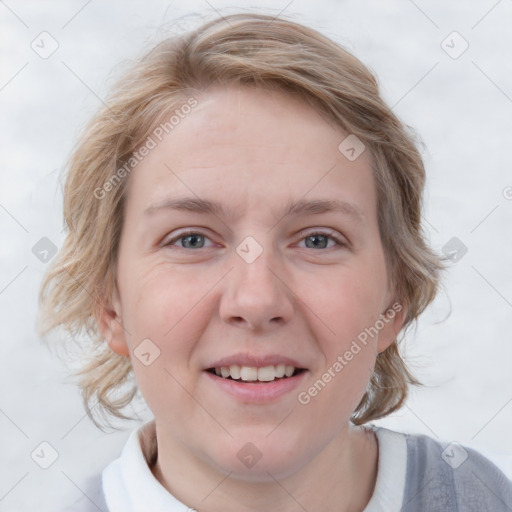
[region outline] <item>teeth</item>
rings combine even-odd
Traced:
[[[255,367],[245,367],[243,365],[240,369],[240,378],[244,381],[254,381],[258,380],[258,369]]]
[[[273,366],[267,366],[258,369],[258,380],[261,381],[266,382],[273,381],[275,378],[275,367]]]
[[[291,377],[294,372],[294,367],[290,366],[285,366],[285,376],[287,377]]]
[[[246,382],[253,382],[257,381],[264,382],[270,382],[275,380],[276,378],[291,377],[295,371],[295,367],[282,364],[279,364],[275,366],[271,365],[262,368],[235,365],[218,367],[214,369],[216,375],[225,378],[231,377],[232,379],[245,381]]]
[[[231,365],[229,368],[229,372],[231,377],[234,379],[240,379],[241,377],[241,369],[239,365]]]

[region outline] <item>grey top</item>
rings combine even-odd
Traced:
[[[512,482],[490,461],[475,450],[451,443],[447,446],[427,436],[421,435],[407,435],[407,465],[406,482],[401,512],[433,512],[437,511],[450,512],[481,512],[485,511],[502,512],[512,512]]]
[[[461,446],[457,443],[443,443],[424,435],[400,434],[381,427],[374,427],[379,441],[379,474],[384,467],[388,471],[396,465],[397,473],[404,472],[405,476],[399,485],[404,489],[390,489],[385,487],[391,482],[399,482],[401,479],[388,479],[384,485],[382,475],[378,474],[376,486],[379,495],[394,494],[402,495],[401,508],[386,505],[386,500],[380,501],[375,508],[376,501],[373,497],[365,511],[373,510],[409,512],[512,512],[512,482],[490,461],[473,449]],[[108,508],[103,490],[101,473],[90,480],[83,496],[62,512],[126,512]],[[400,469],[402,454],[394,455],[394,448],[390,450],[389,446],[384,450],[383,441],[396,436],[405,438],[404,451],[406,459],[405,467]],[[391,498],[387,503],[398,503]],[[382,460],[385,453],[386,461]]]

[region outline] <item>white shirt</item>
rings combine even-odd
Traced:
[[[102,474],[102,483],[109,512],[193,512],[191,508],[179,501],[163,487],[153,474],[149,466],[150,460],[156,453],[156,439],[155,422],[147,423],[131,434],[120,456],[106,467]],[[377,479],[373,495],[363,512],[382,512],[399,510],[402,504],[406,478],[407,454],[406,435],[380,427],[372,426],[377,436],[379,450]]]

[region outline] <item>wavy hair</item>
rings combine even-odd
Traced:
[[[123,408],[131,402],[137,391],[130,359],[112,352],[98,329],[98,310],[114,289],[118,248],[123,222],[123,207],[128,177],[113,181],[165,114],[186,103],[191,94],[214,84],[239,84],[282,91],[300,97],[346,133],[356,135],[371,153],[378,201],[378,222],[389,277],[397,300],[408,309],[399,339],[379,355],[366,392],[352,416],[353,423],[361,424],[384,416],[399,408],[407,398],[408,384],[419,384],[400,355],[398,344],[407,328],[435,297],[444,261],[428,247],[421,225],[422,196],[425,180],[424,166],[413,136],[381,98],[376,78],[359,60],[341,46],[314,30],[292,21],[260,14],[235,14],[210,21],[196,29],[164,40],[132,65],[113,89],[104,107],[92,119],[81,136],[69,160],[64,192],[64,216],[67,232],[63,245],[44,278],[40,293],[40,331],[43,336],[58,326],[64,327],[74,339],[79,339],[87,357],[76,372],[87,412],[99,427],[96,416],[126,418]],[[108,182],[113,183],[110,192],[99,199],[98,192]]]

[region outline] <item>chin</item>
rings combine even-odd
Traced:
[[[257,434],[253,431],[244,435],[239,435],[225,443],[216,443],[215,453],[210,453],[208,457],[213,465],[223,473],[230,474],[230,478],[254,482],[274,482],[288,477],[299,470],[314,455],[306,453],[306,445],[304,441],[294,440],[292,435],[286,437],[283,433],[274,437],[272,433],[269,437],[267,428],[264,433]],[[308,451],[313,451],[310,445]]]

